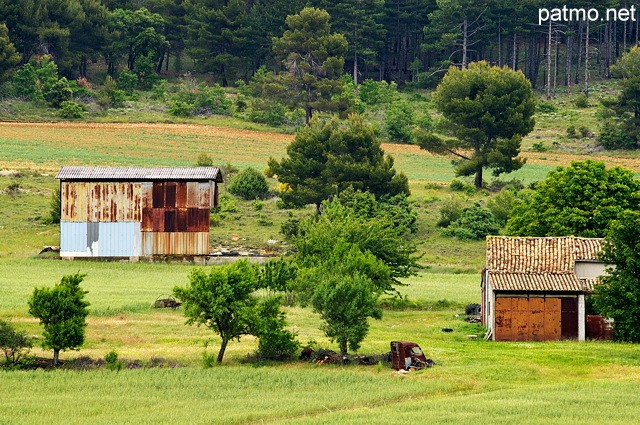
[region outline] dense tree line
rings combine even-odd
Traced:
[[[584,19],[539,21],[539,8],[578,8],[597,7],[603,17],[607,8],[630,8],[633,3],[612,0],[589,6],[572,1],[504,0],[308,0],[15,0],[0,4],[0,25],[6,25],[11,46],[19,53],[23,65],[35,56],[51,54],[64,77],[86,76],[87,64],[92,61],[105,61],[112,76],[124,67],[142,72],[171,70],[181,73],[192,70],[211,74],[221,85],[234,85],[238,79],[249,80],[262,65],[274,73],[282,69],[282,49],[273,49],[274,39],[282,37],[287,29],[286,18],[308,7],[326,10],[330,16],[331,31],[342,34],[347,42],[342,72],[351,74],[356,84],[367,78],[434,87],[450,64],[464,67],[471,62],[484,60],[492,64],[522,70],[535,88],[565,86],[584,83],[590,77],[610,77],[610,67],[631,46],[638,43],[640,32],[636,13],[636,21],[619,19],[591,21]],[[0,36],[0,53],[7,47],[5,37]],[[11,60],[0,65],[12,66]]]

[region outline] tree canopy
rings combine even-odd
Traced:
[[[485,62],[471,63],[468,68],[462,70],[455,67],[451,67],[434,93],[433,102],[444,118],[442,130],[455,138],[449,139],[424,131],[418,131],[416,135],[420,147],[436,154],[453,156],[459,161],[456,167],[456,175],[462,176],[475,175],[475,187],[482,188],[482,173],[484,168],[492,168],[494,175],[517,170],[524,164],[524,160],[518,157],[521,139],[533,129],[534,123],[533,117],[536,101],[530,84],[522,73],[510,69],[490,66]]]
[[[288,188],[280,194],[283,200],[300,206],[312,203],[318,206],[332,194],[339,193],[349,187],[359,190],[372,192],[377,197],[392,196],[402,193],[409,193],[407,177],[402,173],[397,173],[394,167],[394,159],[384,153],[372,127],[361,115],[351,115],[344,123],[334,119],[328,122],[315,121],[309,126],[299,130],[294,140],[287,148],[288,157],[278,161],[271,157],[268,163],[269,173],[276,175],[279,181]]]
[[[536,186],[535,192],[529,201],[516,200],[508,220],[505,234],[515,236],[561,236],[572,235],[586,237],[604,237],[607,225],[625,209],[640,210],[640,182],[634,179],[634,172],[618,167],[606,168],[603,162],[587,160],[574,162],[568,167],[559,167],[548,173],[547,178]]]
[[[31,297],[28,301],[30,315],[39,319],[44,328],[43,337],[44,335],[43,348],[50,348],[54,350],[54,365],[57,365],[60,350],[77,349],[84,343],[85,338],[86,318],[89,312],[87,308],[90,304],[83,298],[88,292],[82,289],[79,284],[84,280],[85,274],[75,273],[77,274],[63,276],[60,283],[51,288],[35,288]]]
[[[595,285],[593,299],[599,313],[614,319],[615,339],[621,341],[640,342],[640,212],[626,210],[615,220],[610,223],[601,252],[600,260],[611,266],[607,269],[608,274],[600,278],[599,282]]]

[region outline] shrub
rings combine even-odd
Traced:
[[[171,115],[179,117],[186,117],[191,116],[195,105],[181,101],[177,100],[172,102],[170,108],[166,111]]]
[[[463,210],[459,218],[443,230],[443,235],[455,237],[462,240],[479,240],[484,238],[488,235],[494,235],[499,233],[500,227],[492,215],[490,211],[477,204]]]
[[[628,134],[627,134],[615,123],[611,121],[607,121],[603,125],[599,134],[597,140],[605,149],[632,149],[638,146],[635,138]]]
[[[360,99],[365,103],[372,105],[379,104],[387,104],[399,99],[399,95],[397,92],[397,84],[394,82],[388,83],[385,81],[375,81],[370,79],[366,79],[362,83],[359,88]]]
[[[576,107],[579,108],[586,108],[590,107],[588,99],[585,93],[579,93],[581,94],[577,95],[573,102]]]
[[[249,120],[253,122],[266,124],[272,126],[279,126],[283,124],[286,118],[286,108],[282,105],[275,101],[261,98],[256,98],[251,103],[248,115]]]
[[[575,126],[571,125],[572,126],[567,127],[567,133],[568,137],[572,138],[576,138],[577,136],[577,134]]]
[[[113,371],[118,371],[122,370],[123,366],[123,362],[120,360],[118,360],[118,355],[116,351],[112,349],[105,357],[105,365],[106,369]]]
[[[590,128],[589,128],[585,126],[581,126],[578,130],[579,130],[580,134],[583,138],[588,138],[593,136],[593,133]]]
[[[289,218],[281,224],[280,233],[283,234],[286,240],[291,240],[297,236],[299,232],[300,224],[300,219]]]
[[[256,211],[260,211],[264,208],[264,204],[263,203],[259,201],[255,201],[253,204],[253,209]]]
[[[63,118],[70,119],[84,119],[84,114],[86,107],[79,103],[68,100],[65,101],[60,104],[60,110],[58,111],[58,115]]]
[[[25,333],[16,331],[10,323],[0,319],[0,349],[4,352],[6,365],[17,365],[28,352],[32,345],[31,340]]]
[[[286,323],[286,318],[285,313],[280,310],[280,305],[283,297],[280,296],[267,299],[257,306],[257,315],[259,318],[252,333],[259,338],[257,356],[264,359],[279,360],[286,360],[291,358],[295,352],[299,349],[300,345],[296,339],[296,335],[290,331],[285,329]]]
[[[268,193],[269,187],[266,178],[263,174],[251,167],[248,167],[239,173],[238,175],[233,178],[228,188],[229,193],[240,197],[246,200],[256,199],[262,197]]]
[[[45,98],[49,104],[51,106],[55,108],[62,106],[65,102],[70,101],[73,96],[73,92],[70,87],[67,78],[63,77],[52,85],[48,92],[45,93]]]
[[[503,189],[500,193],[487,201],[487,207],[493,216],[502,228],[506,224],[508,217],[513,205],[513,203],[516,198],[512,190]]]
[[[195,166],[200,167],[209,167],[213,166],[213,159],[210,155],[205,153],[200,153],[196,161]]]
[[[459,219],[464,207],[462,200],[458,197],[453,197],[449,199],[444,201],[443,205],[440,209],[440,217],[437,223],[437,226],[442,227],[447,227],[453,222]]]
[[[544,145],[544,142],[534,142],[532,146],[532,150],[536,152],[545,152],[549,150],[549,148]]]
[[[415,120],[413,112],[409,104],[403,101],[396,101],[388,108],[385,114],[385,127],[389,137],[389,141],[396,143],[410,143],[413,138],[413,125],[415,124]]]
[[[545,101],[540,101],[539,103],[538,101],[536,108],[538,112],[545,113],[552,113],[557,111],[558,110],[556,106],[553,103]]]

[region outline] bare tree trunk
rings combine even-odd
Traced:
[[[478,189],[480,189],[482,188],[483,180],[483,169],[481,166],[476,173],[474,182],[474,186]]]
[[[588,19],[586,20],[585,39],[585,59],[584,68],[585,66],[584,75],[584,92],[587,97],[589,96],[588,82],[589,78],[589,31],[590,23]]]
[[[503,65],[502,62],[502,47],[501,28],[501,22],[499,18],[498,23],[498,65],[501,69]]]
[[[547,55],[546,82],[546,96],[547,100],[551,100],[551,56],[552,34],[552,22],[549,18],[548,33]]]
[[[353,73],[353,77],[355,85],[359,84],[358,83],[358,70],[357,63],[358,59],[357,52],[354,52],[354,60]]]
[[[463,22],[463,33],[462,54],[462,69],[466,69],[467,67],[467,60],[468,38],[468,22],[466,18],[465,18]]]
[[[53,366],[57,366],[59,361],[59,355],[60,349],[58,349],[54,348],[54,353]]]
[[[570,92],[571,88],[571,69],[573,45],[572,44],[572,35],[567,35],[566,47],[565,54],[565,85],[567,88],[567,92]]]
[[[512,68],[514,71],[517,70],[517,33],[515,29],[514,30],[513,38],[512,55]]]
[[[575,84],[579,84],[579,78],[581,69],[581,65],[583,52],[583,21],[580,21],[578,29],[578,38],[579,42],[578,49],[578,59],[576,68],[575,79]]]

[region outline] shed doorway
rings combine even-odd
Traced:
[[[548,297],[514,296],[500,296],[496,297],[495,341],[554,341],[564,339],[578,339],[578,301],[577,296]]]

